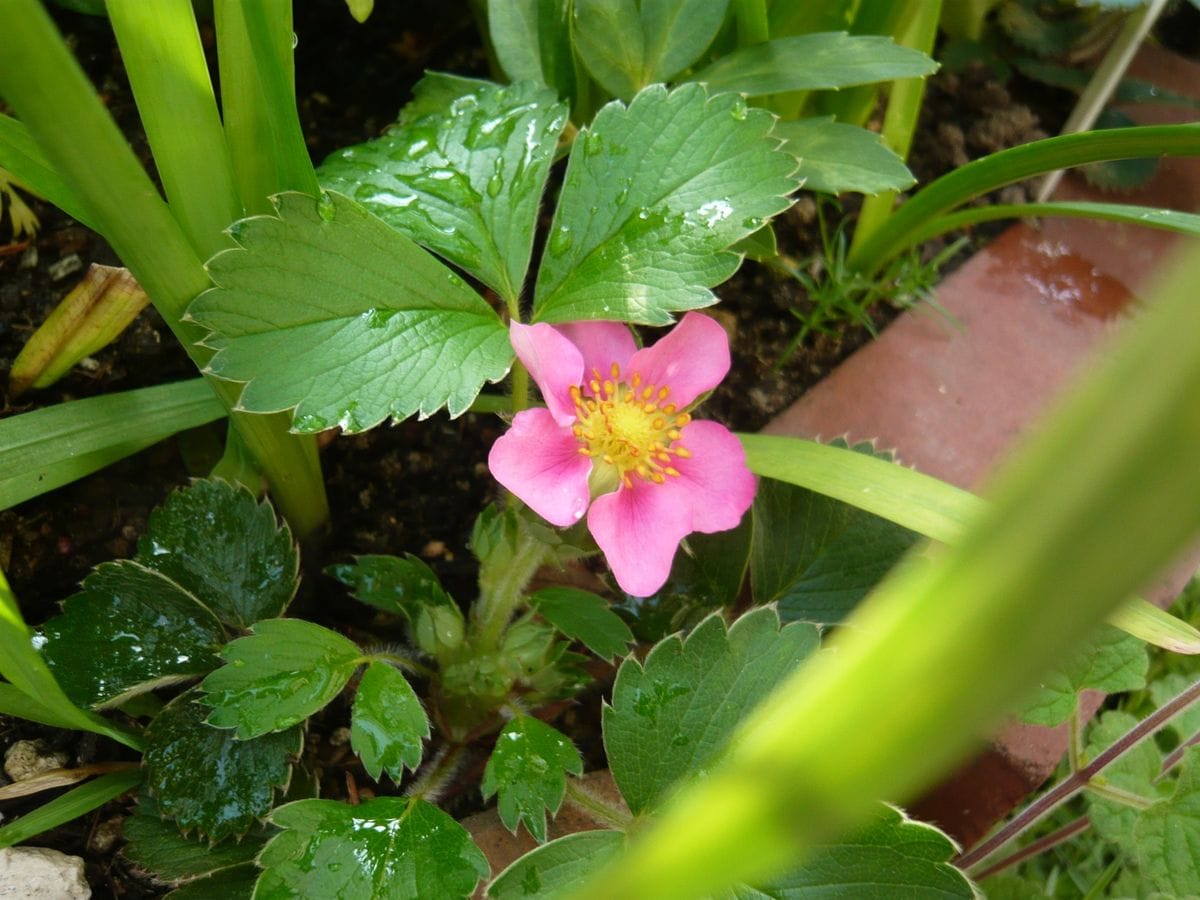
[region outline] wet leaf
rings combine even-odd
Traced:
[[[602,659],[609,660],[626,652],[635,639],[627,624],[614,612],[605,599],[585,590],[563,587],[542,589],[529,596],[529,603],[549,622],[565,635],[580,641]]]
[[[421,608],[433,606],[453,606],[454,602],[445,592],[435,573],[421,559],[407,553],[404,558],[384,555],[365,555],[356,557],[353,564],[339,564],[328,567],[325,572],[347,586],[355,598],[385,612],[406,617],[410,624],[416,624]]]
[[[774,118],[764,110],[749,108],[742,98],[728,93],[710,97],[700,84],[687,84],[669,92],[659,84],[640,92],[627,107],[617,101],[606,105],[574,143],[538,277],[535,295],[535,319],[546,322],[610,319],[661,325],[670,323],[672,312],[708,306],[716,300],[709,288],[727,279],[738,267],[741,256],[726,249],[756,231],[790,204],[787,197],[797,185],[794,158],[779,149],[779,139],[770,135]]]
[[[122,833],[127,842],[121,850],[123,856],[138,867],[152,874],[158,881],[174,884],[204,877],[223,870],[253,862],[266,840],[258,834],[247,835],[238,840],[229,839],[213,846],[208,840],[183,836],[175,823],[162,818],[153,797],[142,796],[132,815],[126,818],[122,825]]]
[[[507,300],[515,301],[521,292],[531,252],[538,209],[559,136],[566,121],[566,109],[553,91],[529,81],[506,86],[478,80],[434,113],[423,95],[433,92],[446,77],[435,73],[427,76],[415,89],[418,116],[409,111],[383,137],[336,152],[323,163],[317,174],[323,185],[354,198],[398,231],[477,277]]]
[[[838,623],[919,539],[919,535],[892,522],[826,496],[784,482],[762,478],[753,507],[753,539],[750,559],[751,581],[756,604],[777,602],[782,619]]]
[[[901,158],[885,144],[879,135],[866,129],[825,118],[812,118],[776,123],[774,133],[787,141],[785,149],[796,157],[800,165],[797,174],[803,181],[803,189],[836,194],[852,191],[873,195],[886,190],[904,190],[912,185],[915,179]]]
[[[253,863],[243,865],[224,869],[211,875],[189,882],[168,893],[164,900],[231,900],[251,900],[260,871]]]
[[[1200,893],[1200,813],[1200,750],[1193,748],[1187,751],[1182,770],[1171,797],[1160,801],[1141,813],[1133,830],[1133,835],[1140,872],[1159,890],[1173,897],[1193,897]]]
[[[583,770],[583,760],[571,741],[555,729],[535,718],[523,715],[513,718],[499,735],[485,770],[481,788],[485,801],[499,793],[498,813],[505,826],[515,834],[521,821],[538,843],[546,841],[546,811],[556,814],[562,802],[565,791],[565,771],[579,776]]]
[[[175,492],[150,514],[146,533],[138,542],[138,560],[148,567],[163,573],[205,602],[223,621],[237,628],[246,628],[258,620],[282,615],[298,586],[298,556],[287,525],[278,523],[270,504],[258,502],[248,490],[219,479],[199,480],[187,488]]]
[[[377,781],[384,770],[399,784],[405,768],[414,769],[420,764],[423,750],[422,739],[430,736],[430,725],[422,705],[404,675],[388,663],[376,662],[368,666],[359,684],[352,709],[351,724],[351,744],[369,775]]]
[[[207,693],[203,701],[213,708],[207,722],[215,727],[235,729],[238,738],[244,740],[290,728],[325,706],[342,690],[363,659],[362,651],[351,641],[326,628],[299,619],[267,619],[253,626],[251,635],[237,639],[226,646],[221,655],[227,664],[208,675],[200,686]]]
[[[292,192],[273,197],[278,215],[253,217],[236,223],[231,230],[240,247],[220,253],[207,264],[216,286],[199,296],[189,308],[189,315],[214,333],[204,342],[218,351],[208,366],[218,377],[247,383],[240,397],[240,407],[259,413],[293,409],[293,430],[311,433],[338,425],[348,432],[364,431],[389,417],[428,416],[445,405],[452,416],[465,412],[485,382],[498,380],[507,372],[513,357],[506,329],[490,306],[442,263],[349,198],[329,193],[318,199]]]
[[[1145,643],[1112,626],[1103,625],[1086,641],[1070,653],[1063,663],[1043,676],[1036,692],[1023,703],[1020,709],[1020,718],[1027,723],[1053,726],[1065,721],[1075,709],[1079,692],[1090,688],[1110,693],[1139,689],[1144,686],[1149,664]]]
[[[258,860],[264,870],[255,890],[255,900],[281,900],[299,897],[338,897],[386,900],[448,900],[470,896],[479,880],[489,874],[487,862],[464,828],[440,810],[421,799],[388,797],[369,800],[357,806],[326,800],[302,800],[282,806],[271,815],[271,822],[285,830],[271,840]]]
[[[174,819],[180,830],[196,830],[214,841],[248,831],[252,824],[271,809],[277,790],[286,789],[294,760],[302,749],[303,735],[300,727],[250,740],[238,740],[232,731],[211,727],[204,722],[211,709],[202,702],[197,688],[176,697],[150,724],[145,732],[146,746],[144,758],[148,786],[164,814]]]
[[[576,66],[571,39],[568,5],[560,0],[488,0],[487,13],[488,30],[499,62],[511,82],[529,80],[555,88],[559,97],[572,98],[576,91]]]
[[[514,862],[492,882],[486,895],[497,900],[545,900],[551,897],[560,896],[577,887],[590,874],[614,859],[624,850],[626,839],[623,832],[599,830],[571,834],[534,849]]]
[[[684,641],[672,636],[655,646],[642,664],[631,658],[623,662],[614,685],[611,704],[603,710],[604,740],[613,776],[635,816],[652,807],[679,778],[698,774],[724,745],[738,722],[819,645],[817,628],[805,623],[794,623],[781,628],[774,608],[760,608],[745,614],[728,630],[719,614],[705,619]]]
[[[63,614],[44,624],[41,652],[50,669],[68,696],[80,706],[113,705],[136,693],[205,674],[220,664],[216,654],[225,640],[225,632],[215,615],[189,592],[162,573],[153,571],[133,560],[102,564],[83,581],[82,591],[65,601]]]

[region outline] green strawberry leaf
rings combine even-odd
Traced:
[[[691,83],[670,91],[658,84],[641,91],[627,107],[618,101],[606,105],[574,143],[536,285],[534,318],[548,323],[607,318],[661,326],[671,321],[670,313],[710,305],[717,300],[709,289],[731,276],[740,263],[740,255],[727,249],[758,229],[789,205],[787,197],[797,186],[795,158],[780,150],[780,140],[770,135],[774,118],[764,110],[748,108],[743,98],[729,93],[710,97],[701,85]]]
[[[225,841],[214,846],[205,840],[199,840],[183,835],[175,824],[162,818],[157,804],[152,797],[142,795],[132,815],[122,822],[122,833],[127,842],[121,850],[122,856],[161,882],[173,884],[204,878],[218,872],[252,863],[266,841],[260,834],[243,835],[236,841]]]
[[[231,731],[214,728],[204,722],[210,709],[201,701],[199,689],[192,689],[171,701],[146,729],[144,761],[148,786],[163,814],[172,817],[182,831],[197,830],[214,842],[232,835],[243,834],[271,809],[277,790],[284,790],[290,780],[292,765],[302,748],[303,738],[301,727],[251,740],[239,741]]]
[[[368,666],[358,686],[351,714],[351,744],[369,775],[377,780],[385,769],[396,783],[401,780],[405,768],[414,769],[419,765],[423,754],[422,740],[430,735],[429,721],[419,700],[404,675],[388,663],[376,662]]]
[[[40,650],[53,675],[71,700],[81,706],[116,705],[138,693],[206,674],[219,664],[216,654],[227,636],[215,615],[177,582],[132,560],[101,564],[83,582],[82,591],[65,601],[63,614],[44,623]]]
[[[206,677],[199,687],[207,694],[203,701],[213,708],[207,722],[214,727],[235,729],[238,738],[244,740],[290,728],[327,705],[343,688],[363,660],[363,653],[356,644],[336,633],[313,623],[296,619],[267,619],[253,626],[251,635],[240,638],[226,645],[221,654],[226,664]]]
[[[1077,647],[1062,664],[1044,675],[1036,692],[1023,703],[1020,710],[1020,718],[1027,723],[1053,726],[1065,721],[1076,708],[1078,692],[1093,688],[1110,694],[1144,687],[1149,664],[1145,643],[1112,626],[1103,625],[1083,644]]]
[[[231,900],[252,900],[255,885],[259,875],[259,870],[252,862],[244,865],[224,869],[211,875],[188,882],[167,894],[164,900]]]
[[[777,603],[781,617],[786,621],[801,619],[821,623],[839,623],[919,539],[919,535],[892,522],[826,496],[784,482],[762,478],[752,509],[753,535],[750,557],[751,584],[756,604]]]
[[[432,73],[415,87],[418,115],[402,114],[401,122],[382,137],[334,153],[317,171],[323,186],[352,197],[396,230],[475,276],[510,303],[519,298],[530,257],[539,205],[558,139],[566,120],[566,109],[553,91],[529,81],[503,87],[486,81],[473,81],[471,90],[460,94],[447,105],[430,114],[423,95],[436,91],[444,76]]]
[[[569,6],[559,0],[488,0],[487,9],[488,30],[498,61],[511,82],[527,80],[554,87],[561,98],[572,98],[576,89],[576,68],[570,33]]]
[[[481,790],[486,801],[499,792],[498,811],[502,821],[514,834],[522,820],[531,834],[540,844],[546,840],[546,811],[556,814],[565,795],[565,771],[579,776],[583,770],[583,759],[570,740],[555,729],[533,717],[521,715],[514,718],[498,736],[495,747],[485,769]]]
[[[1103,775],[1106,782],[1117,788],[1154,800],[1159,790],[1156,781],[1161,773],[1162,755],[1154,741],[1146,740],[1138,744],[1105,768]],[[1131,842],[1140,811],[1097,794],[1087,793],[1089,814],[1094,830],[1103,838],[1131,852],[1136,852],[1136,845]],[[1093,758],[1114,743],[1137,724],[1137,718],[1125,711],[1112,710],[1104,712],[1088,731],[1086,750],[1087,758]]]
[[[720,615],[709,616],[684,641],[672,636],[655,646],[642,664],[631,658],[622,663],[613,690],[611,705],[603,710],[604,740],[612,773],[632,812],[637,816],[657,803],[676,780],[705,766],[723,746],[740,719],[818,647],[817,629],[806,623],[794,623],[782,628],[773,607],[752,610],[727,629]]]
[[[544,618],[566,636],[580,641],[602,659],[608,660],[626,653],[634,638],[628,626],[611,608],[607,601],[595,594],[584,590],[562,587],[541,589],[528,597],[529,603]]]
[[[421,610],[428,607],[455,606],[454,602],[445,592],[436,574],[421,560],[410,553],[403,558],[383,555],[365,555],[356,557],[354,563],[331,565],[325,572],[349,587],[355,599],[388,613],[403,616],[414,626]]]
[[[850,35],[843,32],[825,32],[784,37],[744,47],[722,56],[713,64],[691,76],[694,80],[706,83],[711,91],[732,91],[751,97],[801,90],[831,89],[927,75],[935,71],[938,65],[924,53],[898,45],[889,37],[870,35]]]
[[[258,502],[248,490],[218,479],[196,481],[190,487],[175,492],[149,516],[147,532],[138,542],[138,560],[147,567],[162,572],[207,604],[225,623],[242,629],[261,619],[282,615],[298,587],[298,556],[287,524],[278,524],[270,505]]]
[[[712,42],[724,21],[729,0],[609,0],[576,0],[573,10],[575,47],[581,59],[598,83],[614,96],[627,101],[641,88],[657,82],[665,82],[696,61]]]
[[[383,900],[446,900],[469,897],[480,879],[489,873],[487,862],[464,828],[443,812],[419,798],[375,798],[355,806],[328,800],[302,800],[281,806],[271,815],[271,822],[285,830],[273,838],[260,855],[259,864],[264,870],[255,889],[255,900],[281,900],[299,897],[338,897]]]
[[[243,219],[230,229],[240,247],[220,253],[207,263],[216,286],[200,295],[189,308],[189,316],[213,332],[205,341],[216,351],[208,369],[220,378],[246,383],[239,401],[241,408],[263,413],[294,409],[293,429],[306,433],[338,425],[348,432],[364,431],[389,417],[428,416],[445,405],[453,416],[466,411],[485,382],[498,380],[507,372],[513,357],[506,329],[490,306],[442,263],[347,197],[325,193],[319,200],[292,192],[273,198],[278,215]]]
[[[625,833],[619,831],[597,830],[571,834],[536,848],[519,858],[493,880],[488,889],[487,896],[496,900],[537,900],[559,896],[576,887],[591,873],[597,871],[616,858],[624,850],[626,843]]]
[[[796,174],[802,179],[803,189],[836,194],[853,191],[873,195],[886,190],[901,191],[911,186],[915,179],[901,158],[885,144],[879,135],[866,129],[825,118],[815,117],[776,123],[774,134],[786,140],[785,149],[796,157],[800,165]]]
[[[1200,748],[1188,749],[1173,795],[1141,812],[1132,830],[1140,872],[1157,888],[1172,897],[1193,897],[1200,894]]]
[[[731,895],[740,898],[762,898],[772,900],[798,900],[815,896],[828,900],[858,900],[863,897],[885,897],[889,900],[925,900],[930,897],[971,899],[977,896],[966,876],[948,862],[958,851],[953,841],[934,826],[911,820],[897,808],[880,805],[869,824],[835,843],[813,847],[801,867],[754,889],[741,889]]]

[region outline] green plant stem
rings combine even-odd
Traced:
[[[908,235],[957,206],[997,188],[1056,169],[1117,159],[1166,156],[1188,156],[1200,154],[1200,123],[1182,125],[1148,126],[1103,130],[1046,139],[995,153],[961,167],[934,181],[902,205],[883,223],[852,249],[848,261],[850,267],[869,274],[876,272],[900,250],[909,245]]]
[[[368,663],[376,661],[394,665],[403,670],[424,678],[432,678],[436,673],[433,669],[407,656],[392,652],[373,653],[363,657],[361,662]]]
[[[1080,699],[1077,695],[1075,706],[1070,715],[1067,722],[1068,740],[1068,763],[1071,771],[1076,771],[1083,766],[1085,762],[1083,732],[1084,726],[1079,707]]]
[[[733,0],[733,9],[737,24],[738,46],[743,47],[765,42],[770,39],[770,27],[766,0]]]
[[[231,245],[224,230],[244,213],[234,185],[232,165],[192,7],[190,0],[108,0],[106,6],[170,208],[199,255],[204,259]]]
[[[513,553],[496,562],[486,562],[480,567],[480,597],[472,609],[471,622],[472,629],[471,642],[476,649],[486,652],[498,647],[505,630],[519,605],[525,589],[541,565],[546,561],[548,549],[546,545],[524,527],[518,527]]]
[[[606,827],[619,830],[628,830],[634,822],[634,817],[627,809],[603,799],[585,785],[580,778],[566,777],[564,799],[566,803],[585,813],[597,823]]]
[[[205,333],[183,318],[187,304],[211,284],[194,248],[154,187],[40,4],[33,0],[0,0],[0,89],[51,164],[148,294],[197,367],[203,369],[213,353],[197,343]],[[313,439],[290,436],[285,415],[262,416],[231,412],[232,421],[266,475],[278,505],[299,538],[305,536],[328,519],[328,510]],[[234,411],[240,391],[239,386],[209,378],[211,386],[226,408]]]
[[[1043,818],[1082,790],[1109,765],[1166,725],[1200,699],[1200,681],[1197,681],[1167,703],[1157,709],[1123,735],[1086,765],[1073,772],[1034,801],[984,841],[959,856],[953,863],[960,868],[968,869],[979,865],[1000,849],[1038,823]]]
[[[511,373],[511,396],[510,400],[511,411],[515,414],[529,407],[529,373],[519,359],[514,361]]]
[[[881,134],[884,143],[903,159],[907,159],[919,116],[925,88],[925,78],[910,78],[894,81],[891,86]],[[899,42],[903,45],[932,55],[943,0],[909,0]],[[897,192],[888,190],[865,198],[852,240],[850,253],[852,258],[856,247],[891,216]]]
[[[1154,801],[1136,793],[1122,789],[1106,782],[1102,779],[1094,779],[1086,786],[1087,790],[1099,796],[1106,798],[1124,806],[1138,810],[1144,810],[1153,805]]]
[[[435,757],[425,766],[409,788],[405,792],[406,796],[416,799],[422,799],[434,804],[457,773],[466,748],[461,744],[444,745]]]

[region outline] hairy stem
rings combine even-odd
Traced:
[[[597,823],[613,829],[627,830],[634,820],[633,815],[622,805],[611,802],[601,797],[585,785],[582,779],[567,777],[564,801],[588,815]]]
[[[523,592],[538,569],[546,559],[548,547],[524,527],[518,527],[513,553],[499,560],[483,562],[480,574],[480,597],[472,610],[472,642],[479,650],[492,650],[498,646],[506,628],[520,602]]]

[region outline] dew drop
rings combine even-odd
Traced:
[[[738,97],[730,108],[730,114],[733,119],[737,121],[744,121],[747,117],[748,113],[748,109],[745,99]]]
[[[584,152],[587,157],[595,156],[603,150],[603,140],[602,136],[593,132],[588,132],[584,139]]]
[[[486,186],[486,191],[489,197],[496,198],[502,191],[504,182],[501,174],[498,172],[492,175],[489,179]]]
[[[552,255],[556,256],[560,256],[567,252],[573,244],[574,240],[570,226],[564,225],[560,225],[555,231],[549,242],[549,250]]]
[[[322,193],[317,205],[317,211],[319,216],[323,221],[328,222],[333,221],[335,214],[335,203],[332,196],[327,193]]]

